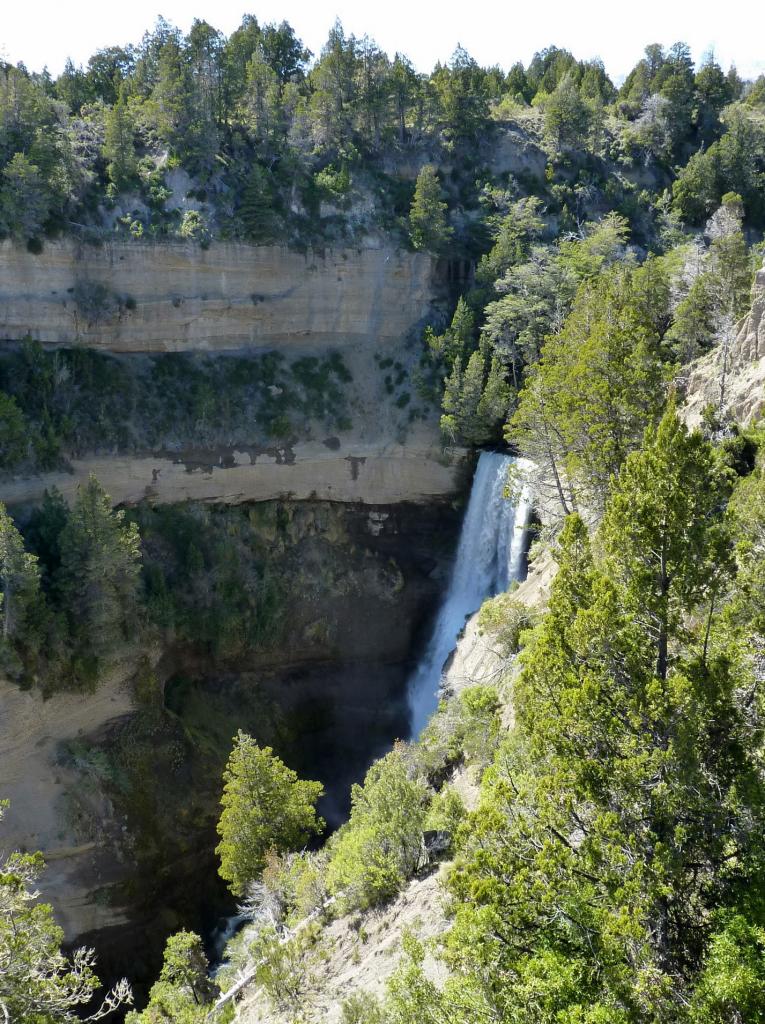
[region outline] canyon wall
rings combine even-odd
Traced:
[[[337,440],[337,448],[328,449],[324,442],[308,442],[264,452],[205,452],[175,456],[167,455],[137,456],[122,455],[73,458],[69,469],[34,476],[16,477],[0,484],[0,499],[10,506],[40,502],[45,491],[56,487],[70,503],[78,488],[93,473],[116,505],[133,505],[145,499],[157,503],[174,503],[192,500],[231,504],[287,498],[294,500],[314,499],[371,504],[390,504],[405,501],[423,502],[456,493],[468,470],[466,457],[462,449],[446,455],[435,442],[398,445],[383,438],[377,443],[356,443],[351,439]]]
[[[746,426],[754,424],[765,415],[765,266],[756,275],[751,309],[738,326],[735,337],[726,355],[722,346],[718,346],[692,366],[687,387],[685,417],[689,425],[696,426],[701,422],[703,409],[710,404],[719,408],[723,378],[722,397],[723,410],[739,423]]]
[[[214,243],[207,251],[193,245],[113,242],[96,249],[70,241],[46,242],[40,255],[0,242],[0,346],[30,336],[48,347],[86,346],[136,365],[150,353],[197,351],[217,353],[276,350],[288,354],[341,352],[348,371],[349,427],[329,436],[318,423],[290,441],[248,444],[195,448],[185,436],[174,451],[63,451],[67,467],[41,475],[20,475],[0,480],[0,499],[12,506],[35,504],[54,485],[71,501],[79,484],[94,472],[116,504],[198,502],[230,506],[269,502],[289,503],[289,542],[274,537],[269,569],[290,588],[280,620],[287,626],[284,641],[237,664],[215,664],[194,649],[151,637],[146,651],[124,650],[95,693],[58,694],[43,703],[39,694],[0,678],[0,796],[12,799],[3,830],[4,846],[43,850],[49,864],[40,887],[55,907],[68,939],[85,936],[96,945],[108,976],[141,947],[147,916],[162,917],[156,936],[189,923],[177,909],[191,903],[199,872],[214,877],[212,824],[217,816],[220,774],[231,737],[240,725],[279,749],[311,778],[317,769],[340,805],[373,756],[407,731],[403,689],[420,632],[439,600],[451,563],[461,513],[455,502],[469,471],[465,452],[443,453],[435,407],[412,418],[385,378],[393,365],[405,369],[414,406],[420,327],[449,301],[445,279],[431,257],[378,248],[301,255],[283,248]],[[160,683],[192,686],[185,706],[136,705],[132,678],[141,653]],[[262,519],[269,506],[225,510]]]
[[[207,250],[193,244],[111,241],[96,248],[71,240],[47,241],[41,253],[33,254],[7,240],[0,244],[0,338],[17,339],[30,335],[45,344],[68,346],[80,344],[116,352],[131,352],[326,347],[343,349],[374,341],[380,345],[399,340],[427,315],[440,288],[434,261],[428,255],[398,252],[390,248],[370,248],[301,254],[283,247],[214,242]]]

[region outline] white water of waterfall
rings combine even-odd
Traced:
[[[445,662],[454,649],[467,618],[478,609],[484,600],[505,590],[522,573],[525,537],[531,506],[524,490],[516,505],[504,497],[507,472],[514,460],[511,456],[483,451],[479,458],[462,527],[456,559],[446,596],[439,611],[430,641],[409,683],[410,735],[417,738],[437,706],[440,683]]]

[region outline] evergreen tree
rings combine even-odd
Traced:
[[[265,59],[262,47],[258,46],[247,66],[246,83],[242,104],[248,123],[260,139],[278,143],[283,116],[281,104],[281,91],[278,76]]]
[[[200,937],[193,932],[181,931],[167,938],[163,964],[158,981],[151,988],[148,1004],[143,1012],[133,1011],[126,1016],[126,1024],[203,1024],[209,1018],[212,999],[216,989],[208,976],[209,966]]]
[[[340,149],[349,142],[352,134],[353,112],[358,54],[358,43],[354,36],[347,37],[338,19],[330,31],[329,37],[322,51],[321,58],[311,72],[310,80],[313,91],[311,97],[311,115],[315,136],[321,147]]]
[[[442,408],[441,431],[452,443],[475,445],[485,442],[490,435],[491,429],[485,416],[486,404],[483,412],[479,411],[484,391],[485,367],[484,358],[479,349],[471,354],[463,374],[461,360],[455,360],[452,372],[446,381]]]
[[[417,99],[420,88],[420,81],[410,61],[404,56],[397,53],[391,66],[389,86],[397,128],[399,145],[404,145],[409,136],[413,114],[416,108]]]
[[[38,595],[40,574],[37,557],[25,551],[22,537],[6,510],[4,505],[0,502],[0,611],[2,615],[2,630],[3,640],[7,643],[12,640],[23,637],[26,614]]]
[[[138,590],[141,558],[139,533],[136,523],[126,523],[124,511],[113,511],[109,497],[92,474],[88,482],[80,487],[69,517],[60,536],[61,564],[56,583],[71,624],[72,631],[84,655],[99,658],[109,654],[119,642],[127,637],[135,626],[138,607]]]
[[[234,739],[234,746],[224,773],[224,787],[218,831],[221,841],[216,850],[221,860],[219,872],[234,894],[243,895],[249,883],[255,880],[264,868],[268,851],[292,850],[301,847],[312,834],[321,832],[325,823],[315,815],[315,806],[323,791],[322,783],[301,780],[267,747],[261,748],[251,737],[240,731]]]
[[[13,470],[29,454],[29,427],[23,414],[14,398],[0,391],[0,467],[6,470]]]
[[[509,414],[513,393],[506,379],[506,369],[496,355],[491,358],[491,364],[477,409],[478,420],[484,424],[486,432],[489,437],[496,434],[499,427],[505,423]]]
[[[447,204],[443,201],[441,188],[435,168],[431,165],[426,165],[419,171],[409,217],[411,242],[415,249],[428,251],[437,254],[444,250],[451,238],[453,232],[447,221]]]
[[[137,170],[132,120],[128,112],[125,94],[122,92],[116,103],[105,115],[105,129],[104,156],[108,163],[107,170],[110,179],[118,191],[127,190],[135,181]]]
[[[349,821],[330,839],[327,881],[329,891],[344,894],[344,904],[351,908],[364,908],[394,895],[416,868],[421,855],[423,826],[426,812],[426,786],[412,771],[403,746],[397,744],[390,753],[373,764],[367,773],[363,786],[354,785],[351,794],[352,809]]]
[[[478,143],[489,127],[489,112],[486,73],[462,47],[458,46],[447,66],[438,65],[431,76],[440,105],[447,139],[451,144],[473,145]]]
[[[275,209],[275,193],[268,172],[258,164],[253,164],[243,189],[237,212],[245,237],[257,243],[264,243],[272,240],[276,229],[277,221]]]
[[[710,446],[681,426],[671,405],[658,428],[646,435],[644,449],[631,455],[617,483],[593,551],[583,521],[570,516],[562,533],[548,613],[527,639],[513,696],[516,727],[483,781],[481,803],[462,831],[463,849],[449,883],[454,898],[455,922],[448,940],[448,959],[456,974],[444,992],[454,1022],[478,1019],[615,1022],[634,1024],[701,1021],[706,1006],[716,1020],[745,1020],[744,1009],[762,1005],[763,971],[757,960],[761,942],[760,834],[765,810],[765,792],[757,764],[761,721],[739,688],[743,680],[720,636],[708,646],[710,596],[730,579],[721,497],[725,493]],[[423,976],[415,969],[403,990],[416,992]]]
[[[593,114],[591,108],[582,97],[573,74],[568,74],[560,82],[544,105],[545,130],[556,151],[562,148],[584,148],[592,123]]]
[[[26,240],[39,237],[50,211],[50,194],[39,168],[24,154],[16,153],[2,171],[0,189],[0,229],[20,240]]]
[[[612,474],[617,473],[627,454],[639,446],[644,427],[659,417],[667,372],[662,360],[655,302],[657,290],[668,299],[668,291],[649,263],[641,269],[618,268],[581,287],[572,310],[561,331],[546,341],[539,366],[520,394],[518,407],[509,424],[508,439],[530,458],[540,455],[539,444],[548,453],[544,460],[556,486],[562,508],[571,511],[577,507],[576,492],[580,492],[579,503],[601,511]]]

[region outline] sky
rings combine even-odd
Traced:
[[[618,4],[611,0],[475,0],[459,4],[452,0],[379,0],[373,4],[350,0],[231,0],[71,0],[0,0],[0,57],[13,63],[23,61],[31,71],[47,66],[53,75],[60,72],[67,57],[82,65],[96,49],[137,42],[160,14],[186,32],[195,17],[206,20],[227,35],[237,27],[244,13],[253,13],[261,23],[286,19],[309,48],[318,54],[336,17],[340,18],[348,34],[370,35],[387,53],[404,52],[420,71],[429,71],[437,61],[447,62],[458,42],[482,65],[498,64],[506,69],[519,59],[526,64],[537,50],[552,44],[571,50],[578,59],[601,57],[614,81],[620,81],[641,56],[644,46],[655,41],[667,46],[680,39],[689,44],[697,61],[711,48],[724,68],[734,61],[743,77],[753,78],[765,71],[765,49],[762,44],[765,21],[761,0],[649,0]]]

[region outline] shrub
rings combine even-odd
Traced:
[[[537,619],[537,614],[520,601],[515,600],[510,593],[502,593],[484,602],[480,610],[478,620],[479,631],[483,634],[488,634],[495,638],[505,655],[517,653],[521,645],[521,636],[524,631],[533,627]]]
[[[343,904],[349,908],[364,908],[393,896],[416,869],[420,860],[422,844],[422,829],[425,818],[427,790],[423,781],[415,776],[413,767],[403,745],[398,745],[387,756],[373,764],[366,775],[363,786],[355,785],[352,791],[352,808],[349,820],[330,840],[327,879],[328,890],[336,894],[343,893]]]

